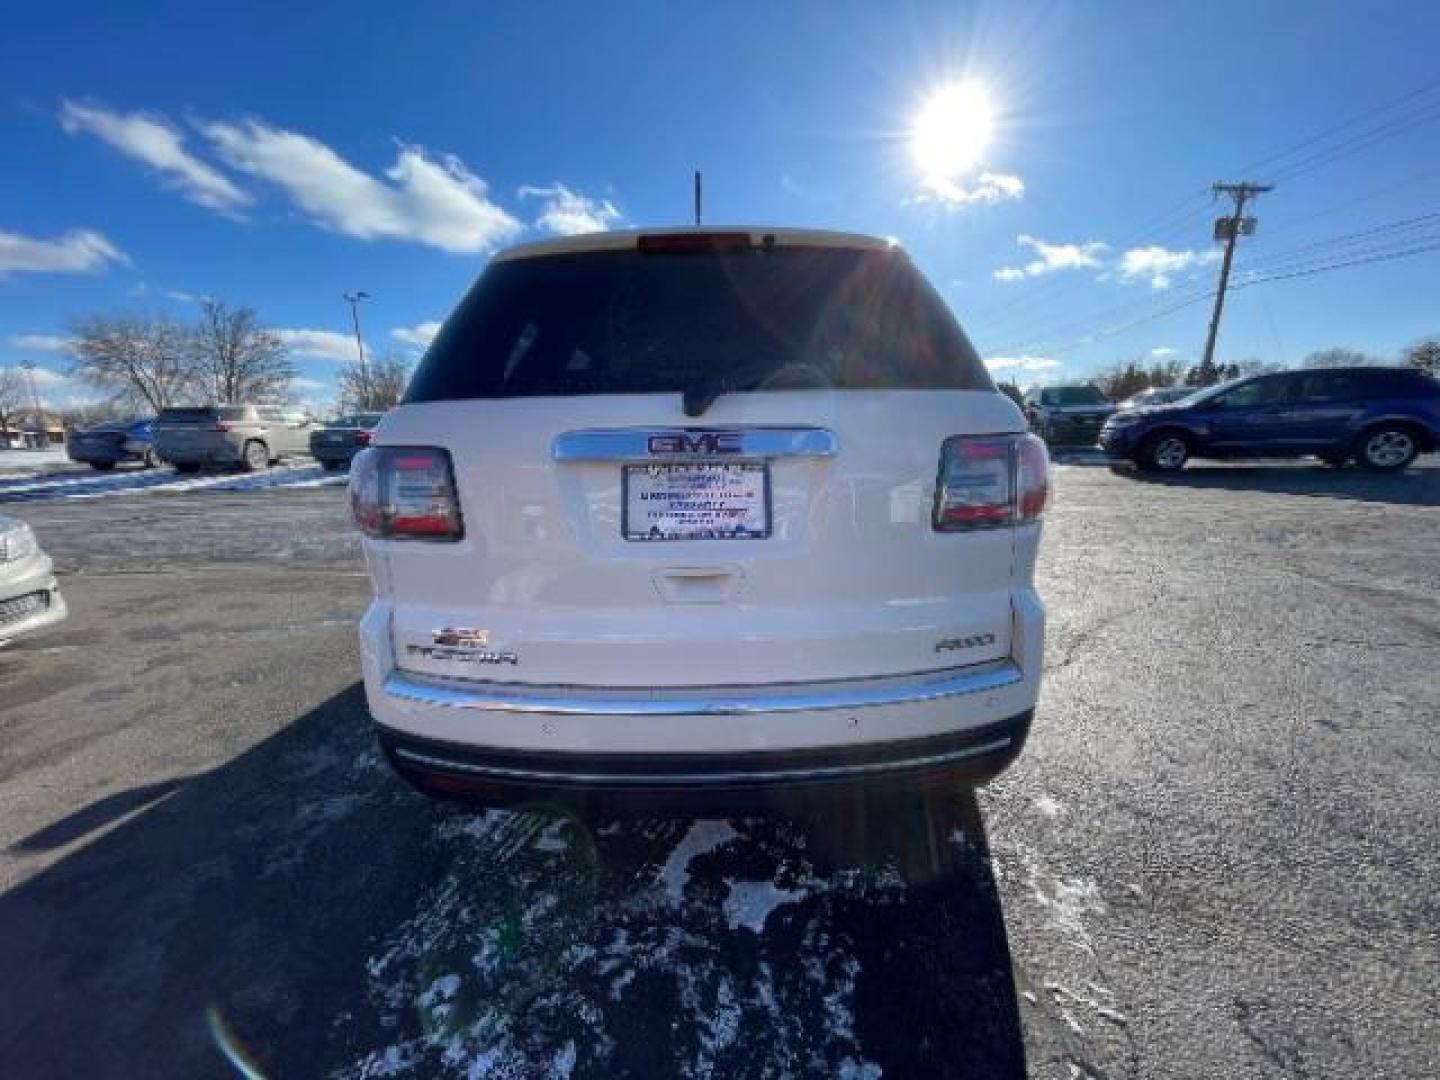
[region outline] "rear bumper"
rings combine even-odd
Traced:
[[[334,461],[350,462],[364,447],[353,445],[326,444],[310,443],[309,452],[315,459],[323,461],[329,460]]]
[[[734,754],[563,754],[485,749],[419,738],[379,726],[376,733],[385,756],[398,773],[425,794],[501,805],[574,796],[648,802],[658,800],[745,805],[779,795],[828,795],[861,787],[869,791],[912,791],[916,788],[983,784],[1005,769],[1022,750],[1031,725],[1031,710],[995,723],[950,734],[871,745]]]
[[[242,446],[222,437],[216,441],[194,442],[178,445],[157,441],[155,447],[156,454],[163,462],[173,465],[239,464],[243,459]]]
[[[83,464],[106,463],[114,463],[127,460],[131,457],[118,447],[80,446],[69,445],[67,449],[67,455],[71,461]]]
[[[397,669],[391,647],[388,606],[377,600],[361,623],[361,647],[368,702],[388,757],[402,775],[429,791],[500,801],[563,792],[726,792],[833,786],[845,782],[923,782],[933,778],[980,784],[1007,766],[1023,745],[1038,694],[1045,611],[1032,590],[1021,590],[1013,598],[1013,655],[985,663],[913,675],[776,685],[639,689],[547,686],[425,677]]]

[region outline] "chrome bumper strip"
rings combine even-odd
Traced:
[[[560,716],[718,716],[808,712],[920,704],[996,690],[1022,682],[1022,671],[1011,658],[1003,658],[987,663],[925,674],[800,684],[778,684],[748,687],[691,687],[650,690],[476,682],[436,678],[395,670],[384,679],[383,690],[390,698],[421,705],[472,710]]]

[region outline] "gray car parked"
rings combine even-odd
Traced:
[[[341,417],[312,432],[310,436],[310,453],[328,470],[348,468],[355,455],[370,444],[373,432],[384,415],[379,412],[351,414]]]
[[[180,472],[194,472],[206,465],[237,465],[248,471],[263,469],[285,457],[309,454],[309,435],[315,425],[301,413],[271,407],[243,404],[169,408],[162,410],[155,423],[154,443],[159,458]]]

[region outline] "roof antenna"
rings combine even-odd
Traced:
[[[694,223],[697,227],[701,225],[702,219],[702,173],[697,169],[694,173]]]

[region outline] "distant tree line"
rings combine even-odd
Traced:
[[[279,334],[261,324],[254,309],[205,298],[195,321],[185,323],[168,316],[131,312],[83,315],[72,323],[67,372],[102,395],[100,405],[61,411],[81,424],[123,414],[154,413],[175,405],[229,403],[289,404],[297,371]],[[410,363],[402,357],[388,354],[361,365],[347,365],[340,373],[336,406],[342,411],[382,411],[399,403],[409,379]],[[23,387],[17,370],[0,368],[0,428],[20,409]]]

